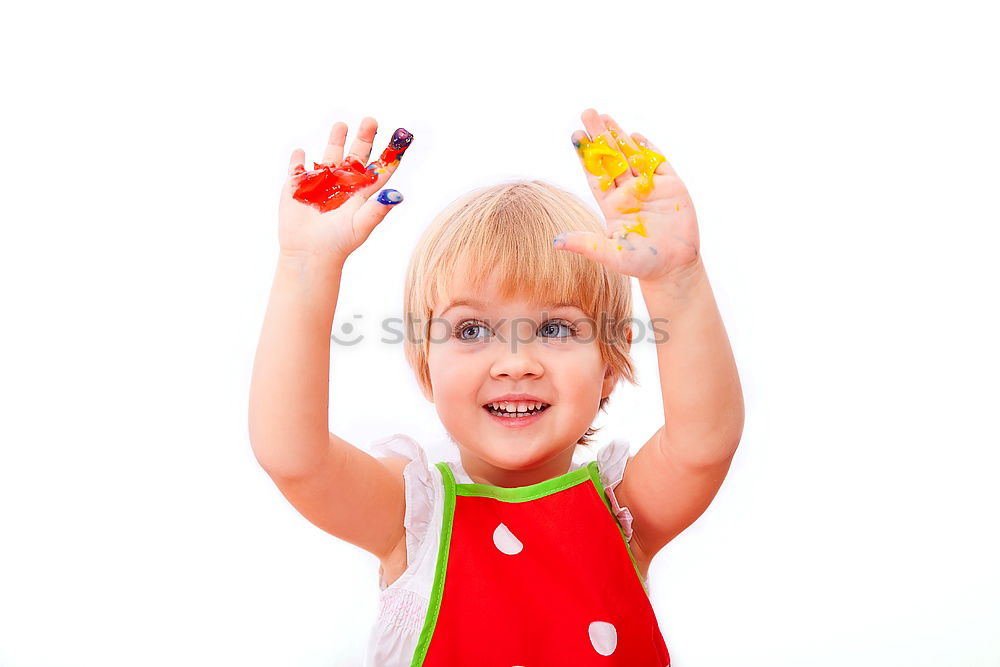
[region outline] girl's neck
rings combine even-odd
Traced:
[[[531,469],[511,470],[497,467],[492,465],[472,454],[460,449],[460,456],[462,468],[474,483],[507,488],[527,486],[537,484],[563,475],[570,471],[575,444],[551,459]]]

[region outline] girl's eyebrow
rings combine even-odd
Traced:
[[[441,317],[449,310],[455,307],[462,306],[469,306],[478,310],[483,310],[486,306],[482,302],[472,299],[459,299],[452,301],[441,313]]]
[[[453,300],[440,314],[441,317],[449,310],[455,307],[462,306],[468,306],[478,310],[486,310],[489,304],[473,299],[463,299]],[[567,307],[579,309],[578,305],[567,302],[559,302],[555,303],[544,304],[544,307],[556,309],[555,308]]]

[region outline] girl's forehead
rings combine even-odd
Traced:
[[[459,267],[445,280],[439,282],[439,287],[435,296],[433,310],[435,314],[442,315],[448,310],[462,306],[482,312],[519,310],[533,312],[563,308],[574,308],[582,312],[585,310],[578,294],[555,294],[552,289],[540,284],[528,282],[516,283],[508,281],[505,285],[498,280],[498,272],[494,270],[485,276],[477,276],[465,268]]]
[[[501,298],[487,299],[470,295],[459,295],[452,298],[443,300],[440,308],[435,308],[435,312],[442,316],[453,309],[465,308],[481,312],[515,311],[529,313],[552,311],[563,309],[584,310],[578,303],[566,301],[543,302],[533,301],[523,297],[505,299]]]

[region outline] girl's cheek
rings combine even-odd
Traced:
[[[439,347],[446,346],[450,343],[451,337],[451,327],[447,322],[434,320],[428,330],[429,342],[430,347],[438,346]]]

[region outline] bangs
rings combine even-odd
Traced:
[[[521,187],[516,184],[504,184],[491,189],[503,188],[503,197],[479,197],[460,210],[440,232],[440,237],[427,262],[423,298],[428,310],[441,309],[458,296],[452,288],[457,285],[464,290],[482,288],[491,276],[495,276],[501,299],[519,299],[536,304],[567,303],[578,307],[591,317],[597,317],[609,290],[607,272],[600,264],[574,253],[555,249],[551,240],[560,233],[567,231],[590,231],[605,232],[603,225],[587,209],[579,210],[564,199],[549,198],[546,191]]]

